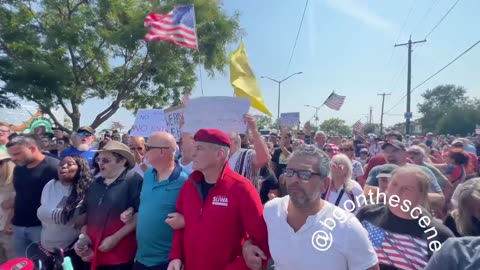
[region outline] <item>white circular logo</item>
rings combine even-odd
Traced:
[[[328,233],[323,230],[317,230],[312,236],[312,244],[314,248],[320,251],[324,251],[328,250],[331,246],[333,242],[333,238],[331,233]]]

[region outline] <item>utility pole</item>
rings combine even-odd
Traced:
[[[372,123],[372,110],[373,110],[372,106],[370,106],[369,121],[370,126]]]
[[[395,44],[394,48],[395,47],[408,45],[408,65],[407,86],[407,106],[405,115],[406,123],[406,135],[410,135],[410,127],[412,115],[410,107],[411,103],[411,62],[412,44],[414,44],[426,42],[426,39],[420,41],[416,41],[412,42],[411,37],[410,35],[409,41],[407,43],[399,44]]]
[[[380,130],[380,135],[383,135],[383,124],[384,108],[384,104],[385,96],[392,95],[389,93],[390,94],[386,94],[385,92],[381,94],[377,94],[377,95],[382,96],[382,104],[381,113]]]

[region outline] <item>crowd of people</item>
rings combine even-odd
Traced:
[[[74,269],[111,270],[150,270],[297,269],[359,269],[480,269],[480,253],[476,250],[480,243],[480,136],[468,138],[427,134],[421,137],[407,137],[394,130],[380,136],[356,133],[351,137],[332,136],[321,131],[314,132],[308,123],[303,130],[280,129],[264,136],[259,133],[255,116],[245,115],[246,134],[226,133],[216,129],[201,129],[194,134],[182,133],[180,141],[167,132],[156,132],[146,138],[117,133],[99,135],[88,125],[68,134],[56,127],[53,134],[46,134],[43,128],[31,134],[14,134],[7,123],[0,122],[0,263],[13,258],[26,257],[46,264],[47,269],[54,269],[50,263],[58,249],[71,259]]]

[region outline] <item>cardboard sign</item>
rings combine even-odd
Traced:
[[[167,132],[171,133],[176,139],[178,141],[180,141],[181,135],[181,130],[180,123],[185,106],[183,105],[179,105],[177,106],[171,107],[167,109],[164,111],[165,115],[165,119],[167,127]]]
[[[247,128],[242,116],[249,111],[251,100],[246,98],[218,96],[215,96],[213,97],[201,97],[190,99],[188,105],[184,110],[184,119],[185,123],[182,129],[183,132],[187,132],[191,134],[195,134],[199,130],[203,128],[213,128],[221,130],[227,133],[233,132],[238,133],[245,133]]]
[[[300,116],[299,112],[292,112],[290,113],[282,113],[280,119],[280,123],[282,127],[297,127],[300,123]]]
[[[163,110],[159,109],[140,109],[137,113],[135,121],[132,127],[130,135],[132,136],[136,136],[149,137],[152,133],[163,131],[167,131],[167,124],[165,120],[165,114]]]

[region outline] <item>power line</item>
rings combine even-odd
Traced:
[[[477,42],[473,44],[473,45],[463,52],[458,56],[446,65],[436,72],[429,77],[421,83],[412,89],[412,92],[416,89],[418,88],[437,75],[442,71],[452,64],[457,60],[464,55],[473,48],[480,43],[480,40],[477,41]]]
[[[435,4],[438,3],[439,0],[432,0],[432,2],[430,6],[427,11],[422,18],[421,18],[413,29],[412,32],[417,28],[419,27],[419,26],[426,18],[430,13],[432,10]]]
[[[443,21],[455,7],[458,3],[461,0],[457,0],[450,8],[447,12],[439,21],[431,30],[425,37],[425,39],[431,34],[435,31],[435,30]]]
[[[407,15],[404,21],[397,37],[395,43],[398,43],[399,40],[407,22],[413,9],[415,5],[416,0],[413,0]],[[393,48],[389,60],[387,62],[387,66],[389,65],[393,57],[395,50],[395,48]]]
[[[306,0],[303,12],[301,19],[301,20],[297,33],[293,48],[291,54],[287,67],[286,72],[288,72],[290,65],[294,55],[295,50],[299,36],[303,23],[303,22],[307,8],[309,0]]]
[[[459,59],[461,57],[480,43],[480,40],[479,40],[471,46],[466,50],[463,52],[458,56],[451,61],[449,63],[433,74],[421,83],[414,87],[411,91],[412,92],[417,89],[424,84],[437,75],[442,71]],[[396,104],[387,111],[384,113],[387,114],[395,108],[405,99],[406,95],[404,95]]]

